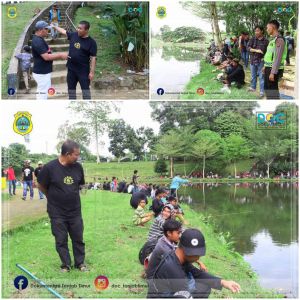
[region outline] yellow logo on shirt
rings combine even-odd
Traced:
[[[64,183],[68,185],[70,185],[74,183],[74,181],[72,177],[70,176],[66,176],[64,179]]]
[[[74,46],[76,49],[80,49],[80,43],[75,43]]]

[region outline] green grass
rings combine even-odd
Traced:
[[[19,39],[24,30],[24,28],[28,25],[34,14],[34,11],[38,6],[41,10],[52,4],[52,2],[47,2],[42,1],[38,2],[29,2],[25,1],[25,2],[18,4],[14,4],[6,5],[2,4],[2,95],[7,95],[7,82],[6,77],[9,64],[11,57]],[[7,10],[9,6],[13,6],[17,8],[17,18],[12,19],[7,16]]]
[[[193,99],[197,99],[201,100],[208,99],[244,99],[259,99],[257,95],[252,93],[246,92],[249,86],[250,78],[250,72],[247,68],[246,75],[246,83],[243,88],[239,89],[232,85],[230,94],[224,93],[220,91],[223,86],[223,84],[215,79],[219,72],[211,72],[217,68],[209,64],[202,60],[201,63],[200,73],[192,78],[187,84],[184,91],[187,94],[182,94],[179,98],[184,100]],[[199,88],[203,88],[205,93],[202,95],[198,95],[196,91]]]
[[[20,264],[49,285],[74,284],[79,286],[67,288],[58,287],[54,289],[64,297],[101,298],[144,298],[146,294],[146,282],[140,276],[143,269],[138,260],[138,254],[139,250],[146,240],[150,224],[143,227],[134,227],[131,222],[133,211],[129,205],[129,195],[100,191],[89,191],[82,199],[82,208],[84,223],[84,240],[86,244],[86,262],[91,272],[84,273],[74,270],[67,274],[59,272],[60,261],[55,249],[53,236],[52,236],[48,219],[43,219],[32,224],[28,224],[9,233],[2,234],[2,288],[3,298],[48,298],[53,297],[46,289],[32,287],[33,280],[29,279],[29,287],[19,295],[12,282],[15,277],[24,273],[17,268],[16,263]],[[200,228],[206,237],[207,249],[207,255],[202,259],[211,273],[220,276],[225,279],[231,279],[240,283],[242,290],[241,294],[235,295],[226,290],[214,291],[212,298],[248,298],[277,297],[274,293],[264,290],[258,285],[256,275],[245,261],[237,253],[229,251],[226,244],[217,238],[213,227],[205,222],[205,218],[184,205],[186,219],[190,221],[190,226]],[[100,275],[105,275],[110,283],[109,288],[100,292],[96,291],[93,284],[94,279]],[[140,284],[139,288],[133,288],[123,287],[123,284],[133,285]],[[89,285],[90,287],[80,288],[79,284]],[[120,285],[120,288],[113,288],[112,285]]]
[[[98,19],[94,13],[95,8],[89,7],[77,8],[74,20],[76,26],[81,20],[85,20],[91,23],[90,31],[90,36],[96,40],[98,48],[97,55],[97,60],[95,74],[95,79],[99,78],[103,75],[108,74],[118,74],[123,73],[123,69],[119,63],[120,54],[119,49],[119,41],[117,35],[111,34],[107,37],[103,34],[102,30],[102,26],[106,26],[114,28],[113,20],[109,19]]]

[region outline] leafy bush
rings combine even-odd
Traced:
[[[157,160],[154,166],[154,170],[156,174],[157,173],[161,175],[162,175],[162,174],[167,172],[167,165],[165,161],[166,160],[160,159],[158,160]]]

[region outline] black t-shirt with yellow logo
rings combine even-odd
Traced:
[[[48,190],[47,199],[47,212],[51,218],[58,217],[62,217],[69,218],[79,216],[81,215],[81,207],[79,189],[81,185],[85,184],[83,168],[79,163],[76,163],[68,166],[64,166],[56,159],[51,161],[44,166],[40,172],[37,179],[39,184],[43,185]]]
[[[97,45],[94,39],[90,37],[83,38],[79,37],[77,32],[67,32],[67,37],[70,42],[67,66],[69,69],[80,74],[89,73],[90,69],[90,56],[96,57],[97,53]]]

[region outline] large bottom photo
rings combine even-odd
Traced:
[[[35,102],[25,101],[18,103],[1,103],[0,116],[2,120],[1,152],[2,164],[2,298],[249,298],[298,298],[298,106],[293,102],[274,101],[258,102],[237,101],[233,102],[176,102],[127,101],[79,102]]]

